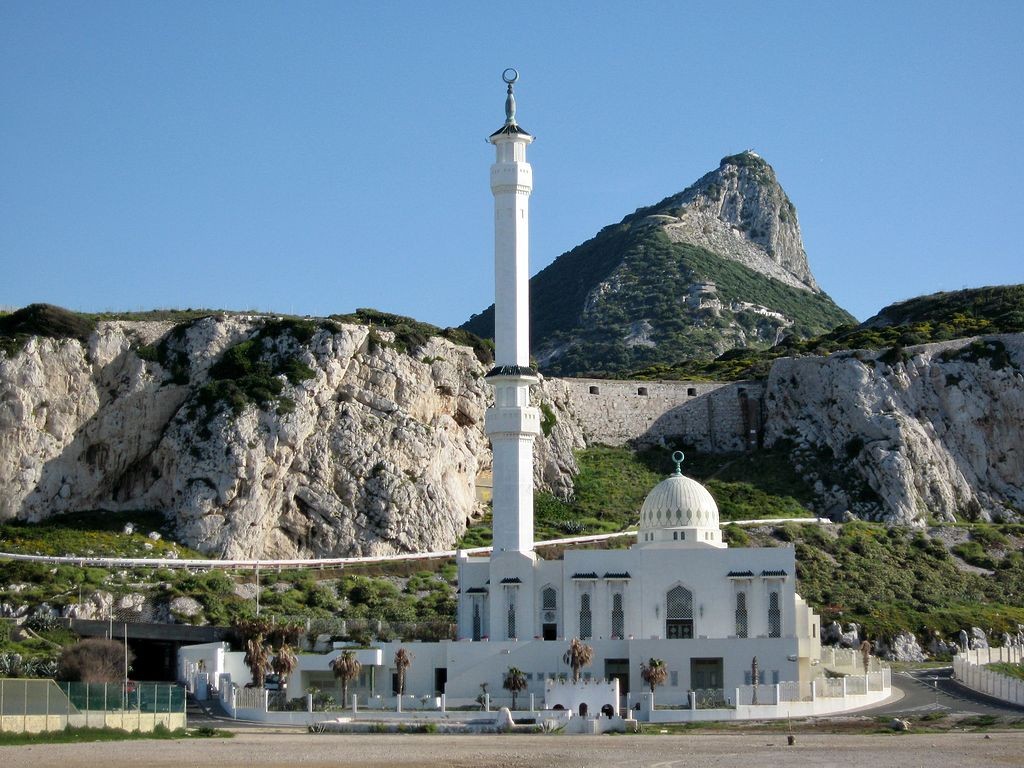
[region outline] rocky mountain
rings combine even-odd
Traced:
[[[682,192],[632,214],[561,257],[531,279],[532,336],[535,356],[542,371],[555,375],[617,374],[688,358],[710,358],[736,347],[769,348],[788,335],[800,338],[817,335],[854,319],[821,291],[810,271],[795,210],[768,163],[750,151],[722,159],[719,167]],[[481,336],[493,336],[493,305],[462,327]]]
[[[218,314],[176,324],[166,321],[89,321],[55,308],[29,307],[3,319],[4,345],[0,353],[0,519],[40,520],[51,515],[88,509],[159,510],[175,521],[178,539],[201,551],[225,558],[326,556],[420,551],[450,548],[481,508],[476,489],[490,469],[490,453],[482,424],[490,392],[484,381],[486,350],[464,346],[400,322],[392,326]],[[575,469],[572,448],[582,446],[582,436],[565,413],[565,397],[557,386],[537,390],[545,411],[546,435],[537,440],[537,486],[565,495]]]

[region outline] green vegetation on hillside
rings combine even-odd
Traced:
[[[940,540],[921,531],[857,522],[825,527],[791,524],[752,537],[754,543],[771,545],[780,539],[796,545],[798,592],[821,613],[823,621],[859,622],[872,637],[890,637],[902,628],[924,637],[936,631],[949,638],[962,629],[977,626],[996,631],[1016,631],[1016,623],[1024,624],[1024,554],[1021,550],[1024,532],[1021,526],[972,525],[972,535],[991,540],[993,534],[1015,536],[999,550],[991,551],[994,569],[993,576],[970,570]]]
[[[675,470],[668,449],[654,449],[638,453],[622,447],[593,446],[576,454],[580,472],[574,479],[574,494],[568,502],[546,493],[536,493],[534,498],[535,538],[540,540],[623,531],[636,526],[643,501],[652,488]],[[808,505],[813,498],[812,489],[795,473],[785,454],[777,451],[760,451],[752,454],[696,454],[684,462],[683,473],[705,483],[715,499],[723,521],[783,517],[813,517]],[[468,529],[457,547],[470,548],[490,545],[490,515]]]
[[[198,392],[198,405],[217,410],[222,402],[228,404],[235,415],[240,414],[250,402],[264,408],[276,407],[279,416],[294,410],[294,402],[281,394],[285,386],[279,377],[283,375],[290,384],[296,385],[315,376],[314,371],[298,359],[300,347],[310,341],[318,327],[312,320],[283,319],[268,319],[252,337],[229,348],[209,370],[210,380]]]
[[[17,521],[0,522],[0,539],[3,551],[12,553],[53,556],[158,557],[204,558],[205,557],[168,539],[168,523],[161,513],[148,511],[118,512],[95,511],[71,513],[54,516],[40,523],[28,523]],[[147,535],[154,530],[162,535],[158,540],[150,540]],[[132,534],[122,532],[129,522],[135,527]]]
[[[342,323],[368,325],[372,327],[387,329],[395,334],[394,346],[404,352],[412,352],[423,345],[431,337],[439,337],[447,339],[455,344],[471,347],[479,361],[485,365],[490,365],[494,359],[494,345],[492,341],[460,328],[442,328],[407,317],[388,313],[369,308],[359,308],[354,313],[341,315],[331,315],[329,319]],[[377,343],[381,343],[378,336]]]
[[[673,243],[659,230],[643,229],[631,234],[628,224],[620,224],[622,230],[585,243],[587,269],[574,270],[575,257],[562,264],[560,259],[535,277],[533,331],[538,347],[564,347],[564,352],[543,368],[552,375],[608,376],[655,365],[669,366],[679,360],[702,356],[707,349],[717,346],[733,322],[739,323],[750,338],[774,336],[783,323],[753,310],[739,309],[732,313],[708,314],[696,323],[689,302],[689,286],[694,283],[714,283],[718,297],[728,306],[733,302],[766,307],[795,320],[788,332],[798,337],[820,334],[853,319],[826,296],[796,289],[700,247],[684,243]],[[577,287],[585,296],[598,280],[590,262],[614,264],[615,288],[596,297],[583,315],[557,282],[570,279],[579,284],[585,275],[588,282]],[[649,336],[654,345],[626,343],[636,321],[642,317],[650,324]],[[577,272],[576,276],[547,274],[556,267]],[[550,298],[552,307],[544,303],[545,291],[558,287]],[[476,319],[466,326],[476,329],[481,321]]]
[[[957,332],[959,336],[986,333],[1024,332],[1024,284],[1011,285],[983,287],[925,295],[889,305],[862,325],[866,327],[912,326],[921,323],[938,329],[950,323],[953,327],[976,328],[967,334]]]
[[[902,359],[904,347],[982,335],[1024,332],[1024,284],[991,288],[973,289],[924,297],[888,307],[871,320],[861,325],[841,325],[822,335],[806,339],[789,336],[780,344],[766,350],[743,348],[729,350],[713,360],[687,360],[672,364],[657,364],[635,370],[629,377],[638,379],[689,380],[700,379],[731,380],[766,377],[773,361],[779,357],[822,356],[844,350],[885,350],[882,362],[892,363]],[[973,351],[974,360],[981,356],[992,357],[994,352]],[[890,320],[901,320],[898,324],[885,324]],[[913,311],[902,309],[909,305]]]
[[[0,317],[0,350],[10,356],[16,355],[33,335],[51,338],[73,338],[84,342],[95,329],[96,322],[92,317],[47,304],[33,304]]]

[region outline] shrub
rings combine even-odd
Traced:
[[[94,683],[117,682],[125,679],[125,667],[126,663],[130,666],[133,656],[130,650],[126,653],[124,645],[115,641],[101,638],[90,638],[81,641],[65,649],[61,654],[58,661],[58,678],[67,681]]]

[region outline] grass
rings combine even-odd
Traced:
[[[534,498],[535,538],[539,540],[624,531],[636,526],[643,501],[652,488],[669,474],[673,466],[669,449],[654,449],[638,453],[622,447],[593,446],[576,454],[580,471],[574,480],[574,493],[568,502],[546,493],[536,493]],[[704,482],[718,504],[721,521],[743,520],[778,517],[814,517],[808,506],[814,493],[794,471],[783,452],[761,451],[752,454],[698,455],[684,464],[684,473]],[[490,514],[469,528],[457,546],[464,548],[490,545]]]
[[[160,512],[140,511],[127,512],[90,511],[54,516],[41,523],[27,523],[15,521],[0,523],[0,537],[5,551],[13,553],[64,556],[147,557],[158,558],[169,556],[204,559],[204,555],[189,549],[167,538],[168,524]],[[155,542],[147,537],[150,531],[161,532],[161,538]],[[131,534],[122,533],[127,523],[135,524],[135,532]]]
[[[1024,680],[1024,664],[1016,664],[1005,662],[998,662],[985,665],[990,671],[1020,680]]]

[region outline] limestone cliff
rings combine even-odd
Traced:
[[[793,441],[797,466],[816,482],[825,511],[920,526],[930,519],[951,521],[958,517],[985,520],[1017,520],[1024,507],[1024,445],[1021,438],[1024,412],[1024,334],[1012,334],[930,344],[885,352],[840,352],[830,356],[777,360],[772,367],[765,393],[766,444]]]
[[[474,481],[490,467],[490,450],[482,426],[490,392],[483,378],[485,367],[470,349],[440,338],[416,339],[409,349],[388,330],[329,322],[290,324],[261,317],[217,315],[174,327],[169,323],[103,322],[85,341],[31,336],[18,351],[0,352],[0,518],[34,520],[65,512],[90,509],[158,509],[174,520],[182,542],[221,557],[296,557],[421,551],[451,547],[480,508]],[[544,385],[536,393],[548,413],[549,438],[538,438],[536,475],[540,486],[565,495],[576,467],[571,450],[583,441],[557,386],[550,397]]]

